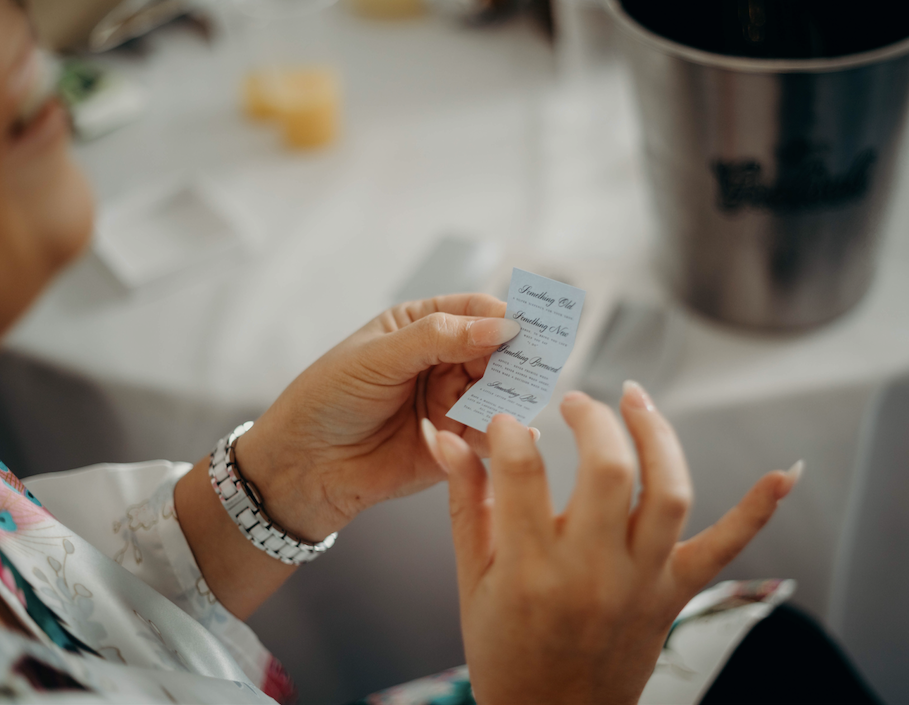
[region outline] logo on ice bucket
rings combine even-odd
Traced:
[[[862,197],[866,192],[870,183],[871,169],[876,159],[876,151],[870,147],[858,153],[847,170],[838,174],[831,173],[822,157],[826,148],[803,140],[788,143],[778,151],[777,179],[772,183],[765,182],[764,168],[758,160],[712,161],[711,168],[718,184],[718,206],[722,211],[733,212],[748,207],[777,211],[789,211],[828,206],[837,206]]]

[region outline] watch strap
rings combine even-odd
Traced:
[[[317,543],[311,543],[295,538],[270,518],[264,509],[262,498],[254,484],[243,477],[237,464],[234,450],[237,439],[254,425],[251,421],[240,425],[217,443],[210,456],[209,474],[213,489],[224,507],[244,536],[259,549],[288,565],[297,565],[312,561],[331,548],[337,537],[336,532]]]

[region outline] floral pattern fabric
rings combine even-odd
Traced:
[[[294,694],[285,672],[248,627],[222,607],[208,589],[182,533],[173,506],[173,486],[191,466],[159,461],[134,465],[104,465],[28,480],[28,488],[0,462],[0,598],[27,633],[0,629],[0,693],[26,698],[48,690],[80,690],[79,701],[241,703],[287,702]]]

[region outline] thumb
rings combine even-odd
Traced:
[[[493,554],[492,533],[492,503],[486,470],[477,454],[458,435],[448,432],[439,432],[436,437],[436,448],[443,465],[449,474],[449,485],[450,511],[460,593],[463,599],[470,594],[489,566]]]
[[[517,321],[500,318],[474,318],[444,313],[431,313],[380,339],[390,355],[393,363],[404,378],[410,378],[431,367],[443,363],[462,363],[489,355],[502,344],[515,337],[522,329]]]

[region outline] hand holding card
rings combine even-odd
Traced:
[[[505,319],[519,322],[522,330],[515,338],[500,346],[491,357],[484,376],[463,395],[448,413],[448,417],[484,433],[494,414],[508,413],[526,425],[549,403],[559,375],[573,348],[584,302],[585,292],[569,285],[515,268],[510,283]]]

